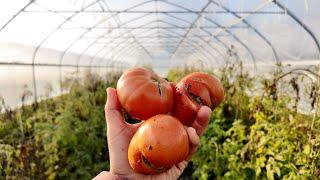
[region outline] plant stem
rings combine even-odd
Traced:
[[[318,90],[317,89],[315,104],[315,110],[313,116],[311,127],[311,133],[313,130],[316,117],[317,118],[319,103],[320,87],[320,76],[318,76],[317,77],[317,81],[316,86]],[[318,74],[320,75],[320,64],[318,67]]]

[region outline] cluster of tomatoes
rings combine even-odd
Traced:
[[[208,74],[198,72],[187,75],[176,85],[170,83],[160,77],[152,71],[142,68],[133,68],[123,73],[117,84],[117,92],[120,103],[124,110],[136,119],[145,121],[139,128],[133,137],[129,145],[128,154],[129,163],[135,171],[146,174],[154,174],[162,172],[170,168],[174,165],[184,160],[187,156],[189,152],[189,142],[187,133],[184,126],[191,126],[197,115],[198,110],[204,105],[212,108],[216,107],[223,99],[224,93],[223,87],[218,79]]]

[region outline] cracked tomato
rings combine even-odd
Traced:
[[[128,113],[133,117],[140,120],[144,120],[158,114],[165,114],[172,110],[173,104],[174,95],[173,90],[169,83],[163,79],[153,72],[149,70],[142,68],[133,68],[123,73],[117,83],[117,93],[119,101],[124,110]]]
[[[221,103],[224,97],[224,91],[223,87],[221,83],[218,79],[213,76],[206,73],[196,72],[188,75],[183,78],[176,86],[174,98],[174,105],[172,114],[181,121],[184,125],[188,126],[192,125],[192,124],[196,117],[197,113],[201,106],[205,105],[212,109]]]
[[[169,115],[165,115],[157,115],[145,121],[139,128],[131,140],[128,150],[128,159],[131,167],[137,172],[145,174],[155,174],[163,172],[169,169],[174,165],[184,160],[187,156],[189,152],[189,141],[187,132],[182,123],[177,119]]]

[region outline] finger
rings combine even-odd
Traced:
[[[186,159],[188,161],[192,158],[193,154],[195,154],[199,146],[197,145],[195,146],[191,146],[189,150],[189,153]]]
[[[197,147],[199,146],[200,140],[200,139],[195,129],[191,127],[188,127],[187,130],[189,138],[190,144],[189,153],[186,159],[186,160],[190,160],[193,154],[197,151]]]
[[[185,169],[188,164],[188,161],[183,161],[179,163],[175,166],[180,170],[181,174],[182,173],[184,169]],[[179,173],[179,175],[180,175],[180,174]]]
[[[185,160],[175,165],[166,172],[164,174],[160,174],[159,178],[157,179],[178,179],[182,173],[183,171],[186,167],[188,163],[188,161],[185,161]]]
[[[201,136],[204,132],[208,124],[210,118],[211,112],[212,112],[210,108],[206,106],[202,106],[198,112],[196,120],[193,122],[192,126],[196,131],[199,136]]]
[[[119,110],[119,111],[121,110],[121,106],[118,100],[117,93],[116,89],[111,87],[110,87],[106,89],[107,93],[107,101],[105,107],[105,109],[115,110]]]
[[[200,140],[198,135],[196,131],[193,127],[189,127],[188,126],[187,131],[189,137],[190,145],[193,146],[197,146],[199,144]]]
[[[118,128],[125,127],[126,125],[124,118],[121,112],[121,107],[119,102],[118,99],[116,91],[114,88],[107,88],[107,101],[105,107],[105,115],[108,128]]]

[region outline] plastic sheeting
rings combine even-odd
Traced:
[[[129,65],[149,63],[152,59],[170,59],[170,65],[186,62],[190,59],[197,59],[216,65],[225,64],[227,52],[235,51],[241,60],[247,63],[273,63],[283,61],[301,62],[305,60],[314,63],[318,63],[320,50],[319,44],[320,34],[320,1],[316,0],[189,0],[57,0],[11,0],[0,2],[0,62],[5,63],[74,65],[101,66],[119,64],[109,62],[123,62],[123,65]]]
[[[48,87],[52,88],[51,97],[63,93],[61,86],[63,79],[76,71],[79,78],[89,70],[104,76],[111,72],[135,65],[152,65],[156,72],[164,76],[170,67],[177,66],[193,66],[203,68],[216,68],[234,60],[242,60],[250,72],[266,73],[274,67],[277,62],[305,67],[311,65],[320,64],[320,49],[319,45],[320,35],[320,0],[314,0],[169,0],[30,0],[0,1],[0,95],[11,108],[21,105],[21,94],[28,90],[32,94],[27,100],[28,102],[39,101],[47,96]]]

